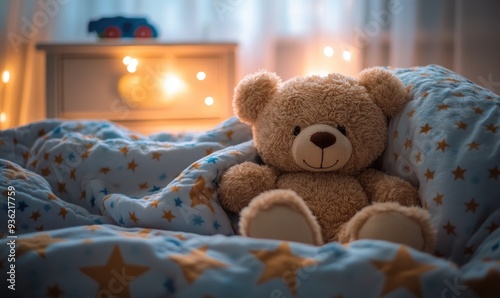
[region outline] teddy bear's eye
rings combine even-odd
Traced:
[[[297,125],[294,129],[293,133],[296,137],[301,131],[301,128],[298,126]]]
[[[344,135],[346,135],[346,130],[344,126],[338,125],[337,129]]]

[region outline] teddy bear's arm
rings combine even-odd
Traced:
[[[368,196],[372,202],[398,202],[403,205],[408,206],[417,206],[421,205],[417,189],[408,182],[398,177],[388,175],[375,169],[367,169],[358,174],[358,179]]]
[[[228,211],[235,213],[239,213],[243,208],[247,206],[251,200],[262,192],[276,188],[277,173],[270,167],[265,165],[261,165],[251,162],[245,162],[231,167],[222,175],[219,187],[219,196],[222,207]]]

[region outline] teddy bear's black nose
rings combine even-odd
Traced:
[[[327,132],[317,132],[313,134],[312,134],[310,138],[310,141],[317,146],[322,149],[326,148],[333,145],[336,141],[336,137],[331,133]]]

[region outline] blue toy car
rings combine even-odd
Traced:
[[[149,23],[146,18],[129,18],[120,16],[116,17],[102,18],[98,20],[90,21],[88,25],[88,32],[96,32],[100,38],[156,38],[158,35],[157,31],[154,26]]]

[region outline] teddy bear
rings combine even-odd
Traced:
[[[402,110],[408,99],[407,93],[401,81],[389,71],[381,68],[368,68],[359,73],[356,78],[332,72],[326,76],[299,76],[283,82],[277,74],[265,70],[245,76],[236,87],[233,99],[234,112],[239,119],[252,127],[253,143],[262,162],[248,161],[232,166],[222,174],[218,191],[221,205],[226,211],[240,215],[239,231],[242,236],[301,242],[314,245],[335,241],[346,243],[361,239],[373,239],[389,241],[406,245],[422,251],[431,252],[436,244],[436,231],[431,222],[429,212],[421,207],[417,189],[410,183],[398,177],[388,175],[376,169],[374,165],[385,149],[388,138],[388,120]]]

